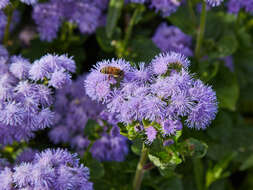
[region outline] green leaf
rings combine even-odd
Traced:
[[[84,129],[84,134],[89,137],[94,136],[96,132],[96,127],[97,127],[99,126],[95,120],[89,119]]]
[[[253,167],[253,154],[244,162],[243,163],[240,167],[240,170],[243,171],[248,169],[252,167]]]
[[[217,58],[222,58],[231,55],[236,51],[238,47],[238,43],[235,35],[233,34],[224,34],[216,44],[215,42],[215,46],[211,53],[209,55],[210,57]]]
[[[133,140],[133,145],[132,143],[131,149],[135,154],[140,155],[141,153],[142,147],[142,143],[143,143],[141,139],[140,138],[136,138],[138,139]]]
[[[181,151],[183,155],[188,156],[195,158],[201,158],[205,156],[207,152],[208,147],[205,143],[193,138],[190,138],[186,140],[185,141],[182,145],[183,146]]]
[[[106,31],[104,27],[103,27],[96,29],[96,38],[102,50],[104,50],[106,52],[113,52],[115,48],[113,45],[113,43],[120,39],[121,33],[121,32],[120,28],[116,27],[114,34],[112,38],[108,38],[107,34],[106,36]]]
[[[169,16],[168,19],[172,24],[178,27],[184,32],[190,34],[195,34],[196,32],[196,24],[193,19],[191,15],[190,14],[189,9],[186,8],[182,6],[180,6],[177,11]],[[187,19],[187,22],[183,22],[181,21],[186,21]]]
[[[220,108],[224,108],[228,109],[232,111],[235,111],[236,107],[236,105],[239,95],[239,87],[235,73],[230,72],[229,69],[224,66],[221,66],[221,67],[213,82],[212,81],[215,90],[217,94],[219,105]]]
[[[126,58],[136,62],[150,62],[160,51],[153,42],[150,38],[141,37],[133,39],[130,43],[129,52],[129,56],[126,57]]]
[[[110,0],[108,12],[107,17],[106,29],[106,33],[108,38],[111,38],[114,33],[117,23],[121,15],[122,9],[124,5],[124,0]]]
[[[234,152],[226,156],[221,160],[212,168],[209,167],[206,174],[206,187],[208,188],[212,183],[221,178],[227,177],[229,175],[226,171],[225,173],[224,171],[228,166],[232,160],[233,160],[236,155],[236,153]]]
[[[91,178],[96,179],[101,178],[103,177],[105,173],[104,169],[103,164],[95,159],[91,158],[93,159],[89,159],[89,161],[87,163],[87,168],[88,166],[90,170],[90,174]]]

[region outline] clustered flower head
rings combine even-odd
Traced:
[[[181,0],[151,0],[151,5],[149,5],[157,11],[157,12],[161,12],[163,16],[169,16],[173,13],[176,12],[177,8],[181,5]]]
[[[104,111],[103,112],[104,106],[93,101],[86,95],[85,91],[80,91],[83,87],[83,81],[86,77],[86,75],[83,75],[70,85],[56,91],[56,100],[54,106],[54,110],[56,114],[57,121],[55,127],[50,130],[49,136],[52,141],[56,144],[61,143],[69,143],[71,147],[80,152],[84,151],[91,143],[91,152],[94,158],[100,161],[123,161],[125,156],[128,152],[127,138],[126,138],[118,133],[116,133],[118,129],[117,124],[115,120],[112,115]],[[87,136],[84,132],[85,127],[89,119],[93,120],[98,122],[102,128],[102,130],[100,133],[100,138],[94,141],[90,141]],[[110,135],[107,134],[109,130]],[[110,126],[113,126],[112,130]],[[112,134],[112,131],[116,131]],[[105,119],[106,123],[103,122]]]
[[[60,88],[69,83],[70,81],[70,76],[69,71],[73,72],[75,68],[75,64],[73,60],[64,55],[58,56],[49,54],[36,61],[32,64],[26,59],[20,56],[16,56],[8,57],[8,52],[0,46],[0,144],[6,144],[11,143],[14,141],[27,140],[33,136],[33,132],[51,126],[54,122],[54,113],[49,109],[53,102],[52,90],[48,87]],[[61,75],[57,76],[60,71]],[[48,85],[44,84],[48,83]]]
[[[108,3],[108,0],[99,1],[87,0],[52,0],[45,3],[39,3],[34,6],[33,14],[33,18],[37,26],[38,31],[42,40],[51,41],[57,37],[57,33],[63,21],[68,21],[77,25],[81,33],[86,34],[90,34],[94,32],[97,27],[101,25],[101,21],[104,16],[103,11],[106,7]]]
[[[191,56],[194,54],[193,53],[191,49],[191,44],[192,40],[191,37],[185,34],[178,28],[174,26],[169,26],[165,23],[161,23],[156,30],[156,31],[153,37],[152,38],[153,41],[160,50],[164,52],[171,51],[181,52],[183,54],[187,56]]]
[[[119,121],[129,125],[139,126],[138,131],[146,135],[148,142],[152,142],[157,136],[166,137],[175,134],[177,130],[181,130],[183,123],[190,128],[205,129],[215,117],[217,110],[217,102],[216,95],[210,86],[205,85],[202,81],[193,78],[193,75],[189,73],[189,69],[190,61],[184,56],[179,53],[172,52],[164,53],[157,56],[152,60],[150,65],[145,65],[145,63],[140,63],[139,66],[132,67],[129,62],[121,59],[117,60],[105,61],[100,62],[92,69],[85,82],[86,93],[93,99],[105,104],[109,112],[114,114]]]
[[[93,184],[89,180],[89,169],[80,164],[76,154],[72,154],[65,150],[61,149],[47,149],[40,153],[35,153],[32,161],[28,162],[23,162],[12,167],[5,167],[0,173],[0,189],[5,190],[21,190],[26,189],[61,190],[84,190],[93,190]]]
[[[229,0],[228,5],[228,10],[230,13],[237,14],[241,9],[245,9],[245,11],[251,13],[253,10],[253,0],[240,0],[242,1],[234,0]]]

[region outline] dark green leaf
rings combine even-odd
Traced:
[[[122,9],[124,4],[124,0],[110,0],[108,12],[107,17],[106,29],[106,33],[108,38],[111,38],[114,33],[117,23],[121,15]]]

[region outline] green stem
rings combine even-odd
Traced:
[[[195,50],[195,55],[198,59],[200,57],[201,49],[202,44],[205,30],[206,18],[206,4],[203,0],[202,3],[202,10],[201,14],[200,23],[199,29],[198,31],[197,42]]]
[[[143,146],[140,159],[136,169],[136,171],[133,183],[133,190],[140,190],[141,185],[144,173],[144,168],[143,168],[147,160],[148,156],[148,151],[144,144],[143,145]]]
[[[194,159],[193,160],[193,165],[194,173],[195,181],[197,188],[197,190],[206,190],[206,188],[204,182],[204,177],[203,164],[200,158],[196,158]]]
[[[13,15],[14,7],[11,6],[13,5],[9,5],[6,9],[7,15],[7,22],[4,32],[4,37],[3,42],[6,47],[8,46],[9,35],[10,31],[10,27]]]
[[[139,8],[135,9],[135,10],[127,28],[126,33],[123,44],[123,50],[125,51],[126,48],[128,44],[130,38],[132,34],[133,28],[136,23],[136,19],[141,11],[141,8],[137,7]]]
[[[196,24],[196,16],[193,9],[192,0],[188,0],[187,3],[188,1],[188,5],[191,16],[195,26]]]

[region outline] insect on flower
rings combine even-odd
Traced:
[[[110,76],[114,76],[115,78],[122,77],[124,74],[123,70],[122,70],[117,67],[109,66],[105,66],[107,67],[103,67],[100,71],[101,73],[109,75],[109,77],[110,79]]]

